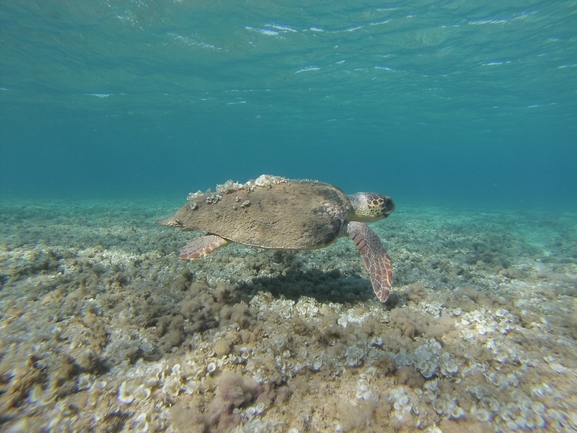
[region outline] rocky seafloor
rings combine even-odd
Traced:
[[[170,216],[183,203],[103,201],[65,202],[3,202],[0,211],[0,430],[7,432],[442,432],[577,431],[577,214],[550,211],[487,211],[400,206],[390,218],[371,225],[383,240],[392,258],[395,276],[394,291],[385,305],[376,300],[354,244],[345,237],[329,248],[307,252],[272,251],[231,244],[191,263],[179,260],[178,251],[194,234],[153,225],[154,221]]]

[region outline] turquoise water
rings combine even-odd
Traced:
[[[185,197],[188,191],[207,188],[231,178],[243,182],[264,173],[332,182],[348,191],[377,190],[390,195],[399,203],[465,206],[575,209],[577,186],[577,1],[528,1],[476,2],[470,1],[360,2],[232,1],[210,2],[174,1],[53,1],[1,2],[0,101],[0,196],[6,198]]]

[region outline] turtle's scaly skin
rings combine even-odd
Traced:
[[[394,209],[394,205],[389,197],[376,193],[359,192],[348,196],[354,209],[355,217],[354,215],[353,220],[360,220],[364,222],[372,222],[380,220],[389,216]]]
[[[213,235],[207,235],[196,239],[180,249],[180,259],[193,259],[201,257],[203,255],[211,253],[212,251],[229,243],[227,240],[219,236]]]
[[[390,259],[380,240],[376,234],[368,228],[366,224],[359,222],[353,221],[348,223],[347,230],[349,236],[355,244],[364,262],[365,266],[371,278],[373,289],[378,299],[383,303],[388,298],[392,284],[392,268]]]
[[[329,184],[312,181],[288,181],[282,178],[264,175],[255,181],[242,185],[230,181],[219,187],[220,193],[192,193],[187,204],[177,211],[174,217],[161,221],[156,224],[181,228],[185,230],[201,230],[208,234],[192,240],[181,249],[180,258],[185,259],[197,258],[231,242],[236,242],[257,247],[277,249],[306,250],[328,246],[345,233],[353,240],[363,260],[378,299],[383,303],[388,298],[392,282],[392,272],[390,259],[377,235],[364,222],[376,221],[388,217],[394,209],[394,204],[389,197],[375,193],[359,193],[348,196],[341,190]]]

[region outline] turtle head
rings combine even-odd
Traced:
[[[359,192],[348,196],[354,209],[354,214],[349,218],[352,220],[366,222],[378,221],[389,216],[394,211],[395,207],[393,200],[389,197],[378,193],[363,192]]]

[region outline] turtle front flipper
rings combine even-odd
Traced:
[[[226,239],[216,235],[205,235],[192,240],[182,248],[180,250],[180,259],[193,259],[212,252],[212,251],[229,243]]]
[[[366,224],[359,222],[349,222],[347,226],[347,234],[354,242],[364,262],[366,268],[369,274],[373,289],[377,297],[381,302],[385,302],[389,295],[392,283],[392,269],[390,259],[379,238]]]

